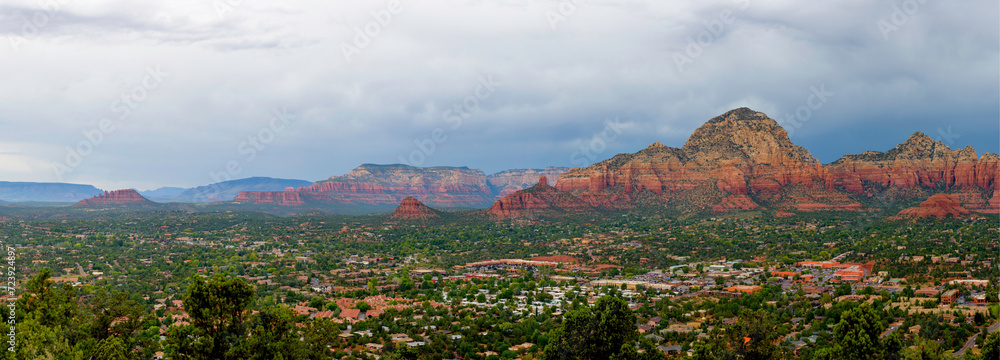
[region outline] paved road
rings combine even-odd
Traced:
[[[880,335],[880,339],[883,339],[891,335],[891,333],[899,328],[899,325],[894,325],[896,326],[891,326],[884,332]]]
[[[962,348],[958,351],[953,354],[954,357],[959,357],[961,356],[974,345],[976,339],[979,334],[977,333],[970,337]],[[997,322],[989,327],[987,331],[991,333],[1000,330],[1000,322]]]
[[[978,335],[979,334],[975,334],[970,337],[962,348],[958,351],[953,354],[953,357],[960,357],[968,350],[973,346],[975,345],[975,341]]]
[[[77,268],[81,276],[86,276],[86,274],[82,268],[82,266],[77,262],[76,261]]]

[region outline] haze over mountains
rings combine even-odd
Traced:
[[[0,201],[13,202],[74,202],[100,194],[102,191],[94,186],[78,184],[54,183],[12,182],[0,181]]]
[[[863,211],[868,209],[943,204],[980,213],[1000,213],[1000,157],[989,152],[979,156],[971,146],[955,150],[918,132],[887,152],[868,151],[823,165],[808,150],[792,143],[783,127],[765,114],[741,107],[711,119],[695,131],[681,148],[669,147],[657,142],[634,153],[619,154],[587,167],[508,170],[489,175],[480,170],[463,167],[416,167],[398,164],[387,165],[363,164],[348,173],[315,182],[268,178],[249,178],[189,189],[165,188],[140,194],[160,202],[212,203],[213,209],[238,209],[286,214],[310,211],[351,214],[391,210],[403,203],[396,218],[404,219],[418,213],[428,213],[423,207],[477,209],[499,219],[646,209],[654,209],[682,214],[707,214],[762,210],[791,214],[820,211]],[[33,190],[31,199],[69,199],[94,193],[94,187],[19,184],[20,188]],[[77,205],[148,205],[138,192],[97,193],[101,195]],[[937,193],[949,193],[948,201],[924,201]]]

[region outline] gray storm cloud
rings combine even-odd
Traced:
[[[731,108],[748,105],[794,128],[792,139],[828,163],[843,154],[890,148],[918,130],[958,147],[973,145],[980,153],[999,149],[998,4],[994,1],[814,1],[807,5],[791,1],[385,1],[124,1],[14,0],[0,5],[0,179],[15,181],[63,181],[93,184],[105,188],[203,185],[234,161],[240,165],[234,177],[267,176],[316,180],[343,173],[361,163],[395,163],[421,152],[421,165],[466,165],[491,172],[509,168],[578,165],[572,155],[602,132],[610,119],[620,119],[620,133],[593,156],[595,161],[641,148],[655,141],[679,147],[702,122]],[[277,131],[273,113],[283,108],[296,117]],[[834,94],[821,104],[809,101],[815,87]],[[499,84],[487,97],[479,87],[484,76]],[[159,69],[167,75],[153,86],[148,69]],[[114,131],[100,131],[104,119],[113,123]]]

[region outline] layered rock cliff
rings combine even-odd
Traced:
[[[828,189],[835,189],[875,198],[892,196],[912,190],[922,190],[926,192],[952,192],[954,198],[969,208],[982,212],[996,213],[999,209],[997,194],[1000,187],[998,165],[1000,158],[996,154],[986,153],[980,158],[971,146],[954,150],[922,133],[916,132],[905,141],[887,152],[868,151],[857,155],[847,155],[828,165],[824,181]]]
[[[408,197],[420,198],[423,202],[436,207],[486,207],[493,201],[506,195],[533,185],[539,176],[558,176],[568,168],[550,167],[543,169],[529,169],[509,170],[487,176],[480,170],[463,167],[430,167],[424,168],[398,164],[390,165],[363,164],[343,176],[336,176],[309,185],[283,191],[240,192],[232,201],[241,204],[258,204],[282,206],[326,205],[387,207],[396,205]]]
[[[336,176],[324,181],[317,182],[307,187],[297,188],[298,192],[326,193],[336,202],[374,205],[381,204],[399,204],[405,197],[413,196],[421,198],[425,203],[439,207],[481,207],[493,200],[493,196],[487,183],[485,174],[480,170],[463,167],[435,167],[421,168],[405,165],[386,165],[364,164],[342,176]]]
[[[327,203],[332,201],[327,193],[312,193],[304,192],[286,191],[284,192],[239,192],[232,202],[243,204],[265,205],[288,206],[304,206],[311,203]]]
[[[101,194],[91,198],[82,200],[73,205],[77,207],[95,207],[118,206],[151,206],[156,204],[143,197],[135,190],[131,189],[124,190],[106,191]]]

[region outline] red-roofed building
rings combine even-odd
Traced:
[[[322,312],[318,312],[311,315],[311,318],[315,319],[316,318],[329,318],[333,317],[333,311],[320,311]]]
[[[760,290],[761,288],[760,286],[750,285],[735,285],[724,289],[728,292],[735,293],[748,293],[746,294],[754,293]]]
[[[941,304],[945,305],[949,305],[957,301],[958,295],[958,290],[954,289],[952,289],[945,292],[941,295]]]
[[[362,312],[358,309],[343,309],[339,315],[338,314],[338,318],[355,321],[353,320],[358,320]]]

